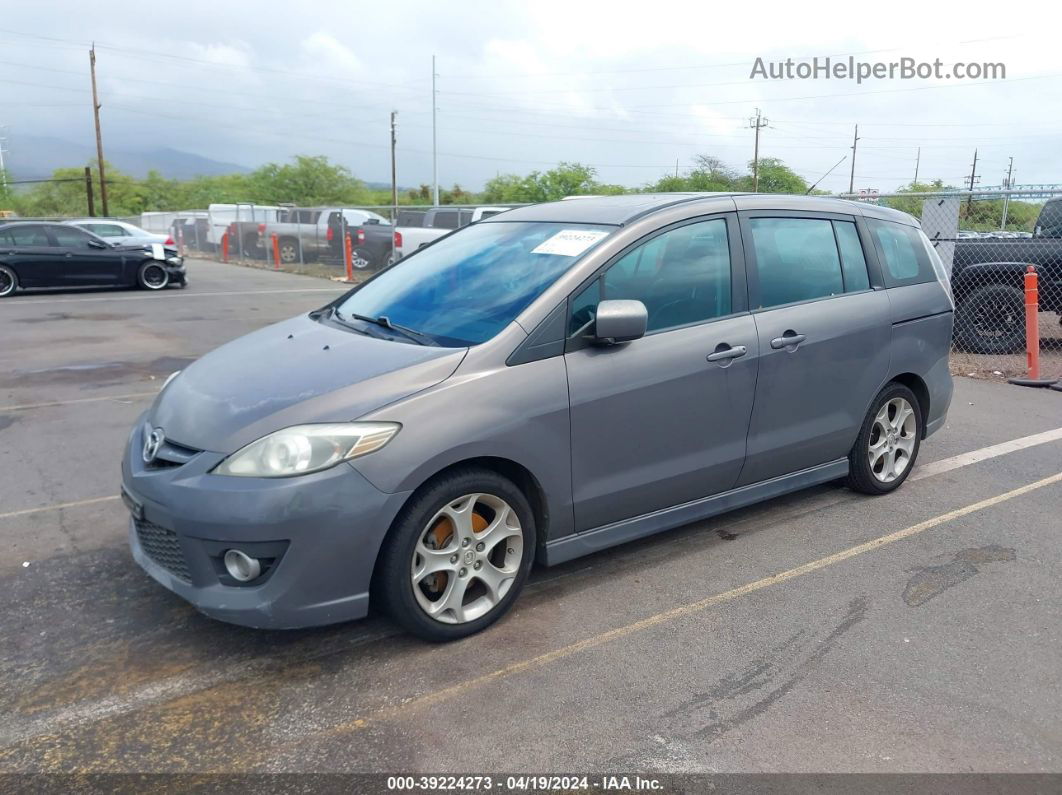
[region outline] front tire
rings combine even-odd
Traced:
[[[921,407],[915,394],[904,385],[892,381],[878,394],[865,418],[859,435],[849,454],[849,472],[846,483],[852,490],[871,495],[881,495],[894,491],[906,480],[915,464],[923,431]]]
[[[471,635],[494,623],[510,609],[526,582],[533,561],[536,535],[533,514],[524,493],[508,479],[486,469],[470,468],[452,471],[421,488],[403,509],[392,528],[378,562],[373,584],[374,598],[407,631],[429,641],[448,641]]]
[[[164,289],[169,285],[169,273],[162,265],[154,261],[150,261],[141,266],[138,275],[138,283],[142,289],[156,291]]]
[[[954,336],[958,347],[964,351],[976,354],[1000,355],[1020,352],[1025,347],[1024,294],[1020,288],[1006,284],[987,284],[971,290],[956,307]]]
[[[16,273],[10,268],[4,265],[0,265],[0,298],[6,297],[14,293],[18,288],[18,278]]]

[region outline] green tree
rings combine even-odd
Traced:
[[[558,166],[545,172],[533,171],[524,177],[511,174],[497,176],[487,182],[482,197],[485,202],[509,203],[554,201],[567,196],[622,192],[627,190],[620,186],[600,184],[595,180],[596,172],[593,167],[573,162],[560,162]]]
[[[326,157],[298,155],[294,162],[282,165],[269,163],[252,172],[248,178],[248,186],[254,200],[264,203],[290,202],[299,205],[368,203],[369,192],[364,183],[354,178],[347,168],[330,163]]]
[[[777,158],[761,158],[758,165],[758,192],[763,193],[790,194],[806,194],[809,184],[799,175]],[[749,174],[737,180],[737,189],[751,191],[753,186],[752,165],[750,160],[749,167]]]

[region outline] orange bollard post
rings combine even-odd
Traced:
[[[227,231],[222,235],[221,244],[222,262],[228,262],[229,239],[229,235]]]
[[[281,263],[278,236],[274,232],[271,236],[273,256],[274,258],[274,269],[279,271]]]
[[[1056,379],[1049,378],[1041,379],[1040,374],[1039,350],[1040,346],[1038,318],[1038,276],[1035,266],[1028,265],[1024,277],[1027,369],[1026,378],[1008,378],[1008,383],[1022,386],[1035,387],[1049,387],[1056,383]]]
[[[1024,277],[1027,358],[1028,379],[1033,380],[1039,380],[1040,376],[1039,367],[1039,347],[1040,349],[1038,318],[1038,276],[1035,266],[1029,265]]]
[[[347,281],[353,281],[353,276],[352,267],[353,255],[351,235],[348,231],[345,236],[344,249],[346,272]]]

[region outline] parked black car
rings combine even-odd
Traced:
[[[1035,265],[1039,275],[1039,311],[1062,313],[1062,199],[1056,198],[1046,202],[1041,210],[1032,238],[961,238],[956,241],[952,277],[952,283],[956,305],[955,324],[955,341],[962,349],[983,354],[1002,354],[1019,352],[1025,347],[1024,300],[1023,277],[1028,265]]]
[[[183,261],[175,248],[161,246],[162,259],[155,257],[157,252],[153,246],[113,244],[83,229],[59,223],[24,221],[0,222],[0,297],[5,297],[22,288],[121,286],[160,290],[172,284],[183,287],[187,282]]]

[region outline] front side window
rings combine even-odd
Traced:
[[[612,232],[615,226],[534,222],[492,222],[470,226],[411,255],[353,292],[336,307],[342,316],[387,317],[390,322],[430,336],[440,345],[454,348],[482,343],[496,335],[561,275]]]
[[[760,307],[765,308],[820,298],[843,293],[844,285],[840,259],[831,221],[817,218],[752,218],[750,222],[760,293]]]
[[[928,282],[936,278],[931,260],[927,255],[918,230],[914,227],[886,221],[868,219],[868,225],[885,266],[883,275],[887,287],[895,287]]]
[[[731,314],[731,267],[726,223],[725,219],[712,219],[674,228],[655,237],[625,254],[573,299],[568,333],[573,336],[582,334],[596,315],[599,300],[628,299],[642,301],[648,313],[647,332],[659,331],[700,322]]]
[[[92,235],[80,229],[70,226],[52,226],[51,230],[58,246],[69,248],[89,248],[89,241],[94,239]]]

